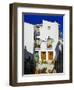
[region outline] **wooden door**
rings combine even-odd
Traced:
[[[46,52],[41,52],[41,60],[46,60]]]
[[[49,52],[48,53],[48,60],[53,60],[53,51]]]

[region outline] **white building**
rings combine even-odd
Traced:
[[[35,47],[35,51],[38,51],[39,55],[39,61],[43,60],[42,59],[42,55],[41,57],[42,53],[43,52],[44,52],[46,61],[50,61],[54,59],[55,57],[55,49],[59,39],[59,24],[56,22],[51,22],[44,20],[43,21],[41,25],[39,24],[38,23],[37,26],[39,26],[38,30],[40,33],[41,34],[35,37],[40,39],[39,44],[40,42],[40,48]],[[24,46],[27,46],[27,50],[32,53],[34,53],[34,42],[35,42],[34,38],[34,34],[35,28],[34,28],[36,25],[31,25],[33,24],[27,23],[25,21],[24,26]],[[51,47],[48,47],[49,44],[51,44]],[[49,39],[51,40],[48,40]]]
[[[31,53],[33,54],[34,46],[34,25],[30,24],[25,22],[24,25],[24,47],[27,46],[27,50]]]

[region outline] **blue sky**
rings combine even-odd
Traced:
[[[55,21],[59,23],[60,24],[59,27],[60,32],[64,33],[63,32],[63,15],[52,15],[48,14],[50,15],[44,14],[45,15],[39,14],[32,14],[28,13],[30,14],[24,14],[24,22],[27,22],[33,24],[41,24],[43,19],[44,20],[45,20],[53,22]]]

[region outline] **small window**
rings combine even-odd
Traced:
[[[50,30],[50,28],[52,27],[48,26],[48,30]]]
[[[53,39],[51,38],[49,37],[51,36],[48,36],[47,43],[47,48],[52,48]]]
[[[35,43],[35,48],[40,48],[40,38],[36,38]]]
[[[40,52],[36,51],[34,53],[34,58],[36,62],[39,62],[39,53]]]
[[[52,60],[53,58],[53,52],[51,51],[52,52],[48,52],[48,60]]]
[[[49,40],[47,42],[47,48],[52,48],[52,42],[53,41]]]
[[[42,61],[46,60],[46,52],[41,52],[41,59]]]

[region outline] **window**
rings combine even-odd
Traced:
[[[50,30],[50,28],[52,27],[48,26],[48,30]]]
[[[53,60],[53,51],[49,52],[48,53],[48,60]]]
[[[47,48],[52,48],[52,40],[48,35],[47,44]]]
[[[46,52],[41,52],[41,60],[44,61],[46,60]]]
[[[36,38],[35,43],[35,48],[40,48],[40,38]]]
[[[40,52],[36,51],[34,53],[34,58],[36,62],[39,62],[39,53]]]

